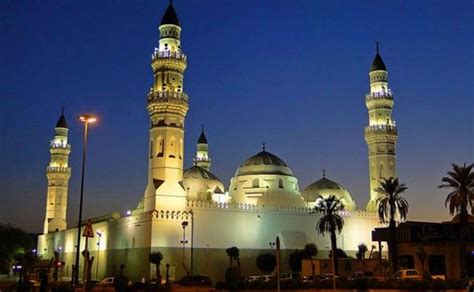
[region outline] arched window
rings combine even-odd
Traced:
[[[258,188],[259,186],[259,180],[258,179],[254,179],[252,182],[252,187],[254,188]]]
[[[285,188],[284,187],[283,180],[281,179],[279,179],[278,183],[278,187],[281,189]]]

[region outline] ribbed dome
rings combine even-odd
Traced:
[[[379,53],[380,52],[377,52],[374,59],[370,69],[370,72],[378,70],[382,70],[386,71],[386,67]]]
[[[324,177],[306,187],[301,193],[301,196],[308,202],[313,202],[320,196],[327,197],[325,196],[334,195],[341,200],[347,210],[355,209],[355,204],[349,192],[340,184]]]
[[[187,192],[188,200],[195,201],[209,201],[212,199],[211,194],[214,193],[222,194],[225,190],[223,184],[218,177],[202,168],[197,166],[193,166],[183,171],[183,186]]]
[[[183,171],[183,177],[184,179],[189,178],[199,179],[214,180],[218,180],[220,183],[220,179],[218,177],[202,168],[197,166],[193,166]]]
[[[63,113],[62,113],[56,125],[56,128],[68,128],[66,120]]]
[[[174,8],[171,2],[170,2],[167,9],[164,14],[161,21],[161,25],[167,24],[171,24],[179,26],[180,25],[178,17]]]
[[[247,175],[260,174],[269,174],[290,175],[292,176],[293,174],[291,170],[282,159],[273,154],[264,150],[247,159],[236,171],[235,176]]]

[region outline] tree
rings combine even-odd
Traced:
[[[382,179],[380,182],[380,186],[376,190],[380,195],[377,199],[378,213],[379,219],[384,223],[389,223],[389,240],[388,242],[389,256],[391,263],[391,269],[392,273],[396,272],[398,268],[398,254],[396,238],[396,219],[400,219],[400,221],[406,220],[409,206],[407,200],[400,196],[404,192],[408,189],[404,184],[400,184],[398,178],[394,178],[390,177],[389,179]]]
[[[356,254],[357,259],[361,262],[361,267],[363,273],[364,271],[364,263],[365,255],[368,250],[368,248],[366,244],[362,243],[358,245],[358,250]]]
[[[459,166],[453,163],[452,166],[452,170],[448,171],[447,176],[442,178],[443,184],[439,185],[439,188],[450,188],[451,190],[446,199],[445,206],[449,208],[451,215],[459,214],[459,229],[460,237],[459,260],[461,275],[462,279],[466,277],[466,249],[465,228],[468,222],[469,212],[470,207],[471,214],[474,215],[474,172],[472,172],[474,164]]]
[[[295,274],[299,274],[300,273],[302,268],[302,264],[303,252],[300,250],[296,250],[289,254],[288,261],[289,267],[291,271]]]
[[[316,228],[318,232],[324,236],[325,233],[329,233],[330,235],[331,246],[332,254],[334,254],[333,263],[334,267],[335,275],[338,275],[337,252],[336,232],[341,233],[344,225],[344,220],[338,213],[344,209],[344,205],[333,195],[331,195],[326,198],[319,196],[314,207],[314,211],[323,214],[318,221]]]
[[[270,253],[265,253],[257,256],[256,260],[256,264],[259,270],[265,273],[270,273],[274,271],[277,264],[275,255]]]
[[[239,287],[239,282],[241,277],[240,264],[239,254],[239,250],[238,248],[234,246],[226,249],[226,253],[229,258],[229,267],[226,271],[225,276],[225,281],[227,286],[230,291],[237,291]],[[238,262],[237,263],[237,267],[233,266],[234,261]]]
[[[149,259],[150,263],[154,264],[156,268],[156,275],[155,273],[156,283],[159,285],[161,285],[161,280],[162,278],[160,272],[160,266],[161,262],[163,259],[163,255],[162,253],[158,251],[159,252],[153,252],[149,254]]]
[[[312,272],[313,280],[315,279],[315,267],[313,263],[313,257],[315,257],[317,255],[318,251],[317,245],[313,243],[309,243],[307,244],[306,244],[303,250],[304,259],[305,258],[309,258],[311,263],[311,268]]]
[[[9,271],[13,263],[15,255],[19,253],[27,253],[35,248],[35,241],[36,235],[27,233],[20,229],[7,224],[0,224],[0,274],[8,274]]]
[[[233,264],[234,260],[237,261],[237,262],[240,267],[239,254],[239,250],[237,247],[233,246],[234,247],[227,248],[226,251],[227,255],[229,258],[229,266],[231,267]]]

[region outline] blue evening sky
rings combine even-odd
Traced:
[[[191,99],[186,122],[185,164],[190,167],[201,125],[205,124],[213,162],[212,170],[227,185],[236,168],[247,158],[261,150],[261,142],[266,141],[268,150],[284,160],[299,179],[300,190],[321,177],[321,169],[326,168],[328,177],[342,184],[350,191],[359,207],[364,208],[368,198],[368,174],[367,149],[363,135],[368,119],[363,97],[368,90],[368,71],[375,52],[375,40],[380,42],[382,56],[388,68],[390,86],[395,94],[394,116],[400,130],[397,151],[398,175],[409,188],[405,196],[410,202],[409,219],[414,220],[448,220],[450,216],[444,206],[445,190],[438,190],[437,185],[452,163],[474,162],[473,146],[474,78],[474,1],[448,1],[426,0],[413,1],[215,0],[175,0],[174,4],[182,25],[182,48],[189,58],[184,87]],[[46,189],[45,169],[49,161],[48,147],[61,106],[65,106],[70,129],[72,177],[70,181],[68,218],[71,227],[76,218],[79,193],[82,127],[76,118],[80,112],[94,112],[101,121],[91,129],[84,208],[86,217],[133,208],[143,194],[146,182],[147,164],[148,116],[145,108],[146,94],[152,83],[151,54],[158,41],[158,24],[167,5],[166,0],[156,1],[4,1],[0,1],[0,181],[0,220],[38,233],[43,229]]]

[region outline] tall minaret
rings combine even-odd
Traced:
[[[50,144],[50,151],[51,157],[49,165],[46,170],[48,182],[46,209],[46,215],[44,225],[44,234],[57,231],[65,230],[67,227],[66,218],[68,187],[68,182],[71,175],[71,169],[68,165],[69,155],[72,147],[68,144],[68,129],[66,120],[64,116],[64,110],[63,110],[55,128],[55,133],[54,138]]]
[[[181,49],[180,36],[181,29],[178,18],[171,0],[159,27],[160,34],[159,47],[154,49],[151,66],[153,70],[154,84],[147,96],[147,108],[150,118],[149,161],[148,182],[144,196],[144,208],[146,212],[157,209],[184,209],[186,202],[186,192],[182,186],[183,168],[184,126],[185,117],[188,110],[188,97],[183,90],[183,75],[187,65],[185,56]]]
[[[196,155],[193,161],[195,165],[204,169],[208,171],[210,171],[211,164],[211,160],[209,156],[207,139],[204,132],[204,126],[202,126],[202,131],[198,139],[197,146],[197,150]]]
[[[388,86],[387,72],[386,67],[380,55],[377,43],[376,54],[369,73],[370,79],[370,92],[366,96],[366,104],[369,116],[369,124],[365,129],[365,140],[368,146],[370,186],[370,200],[367,206],[367,210],[372,211],[376,211],[376,200],[379,195],[375,190],[379,187],[379,181],[384,178],[396,177],[396,158],[395,149],[398,136],[396,124],[392,117],[393,99],[393,94]]]

